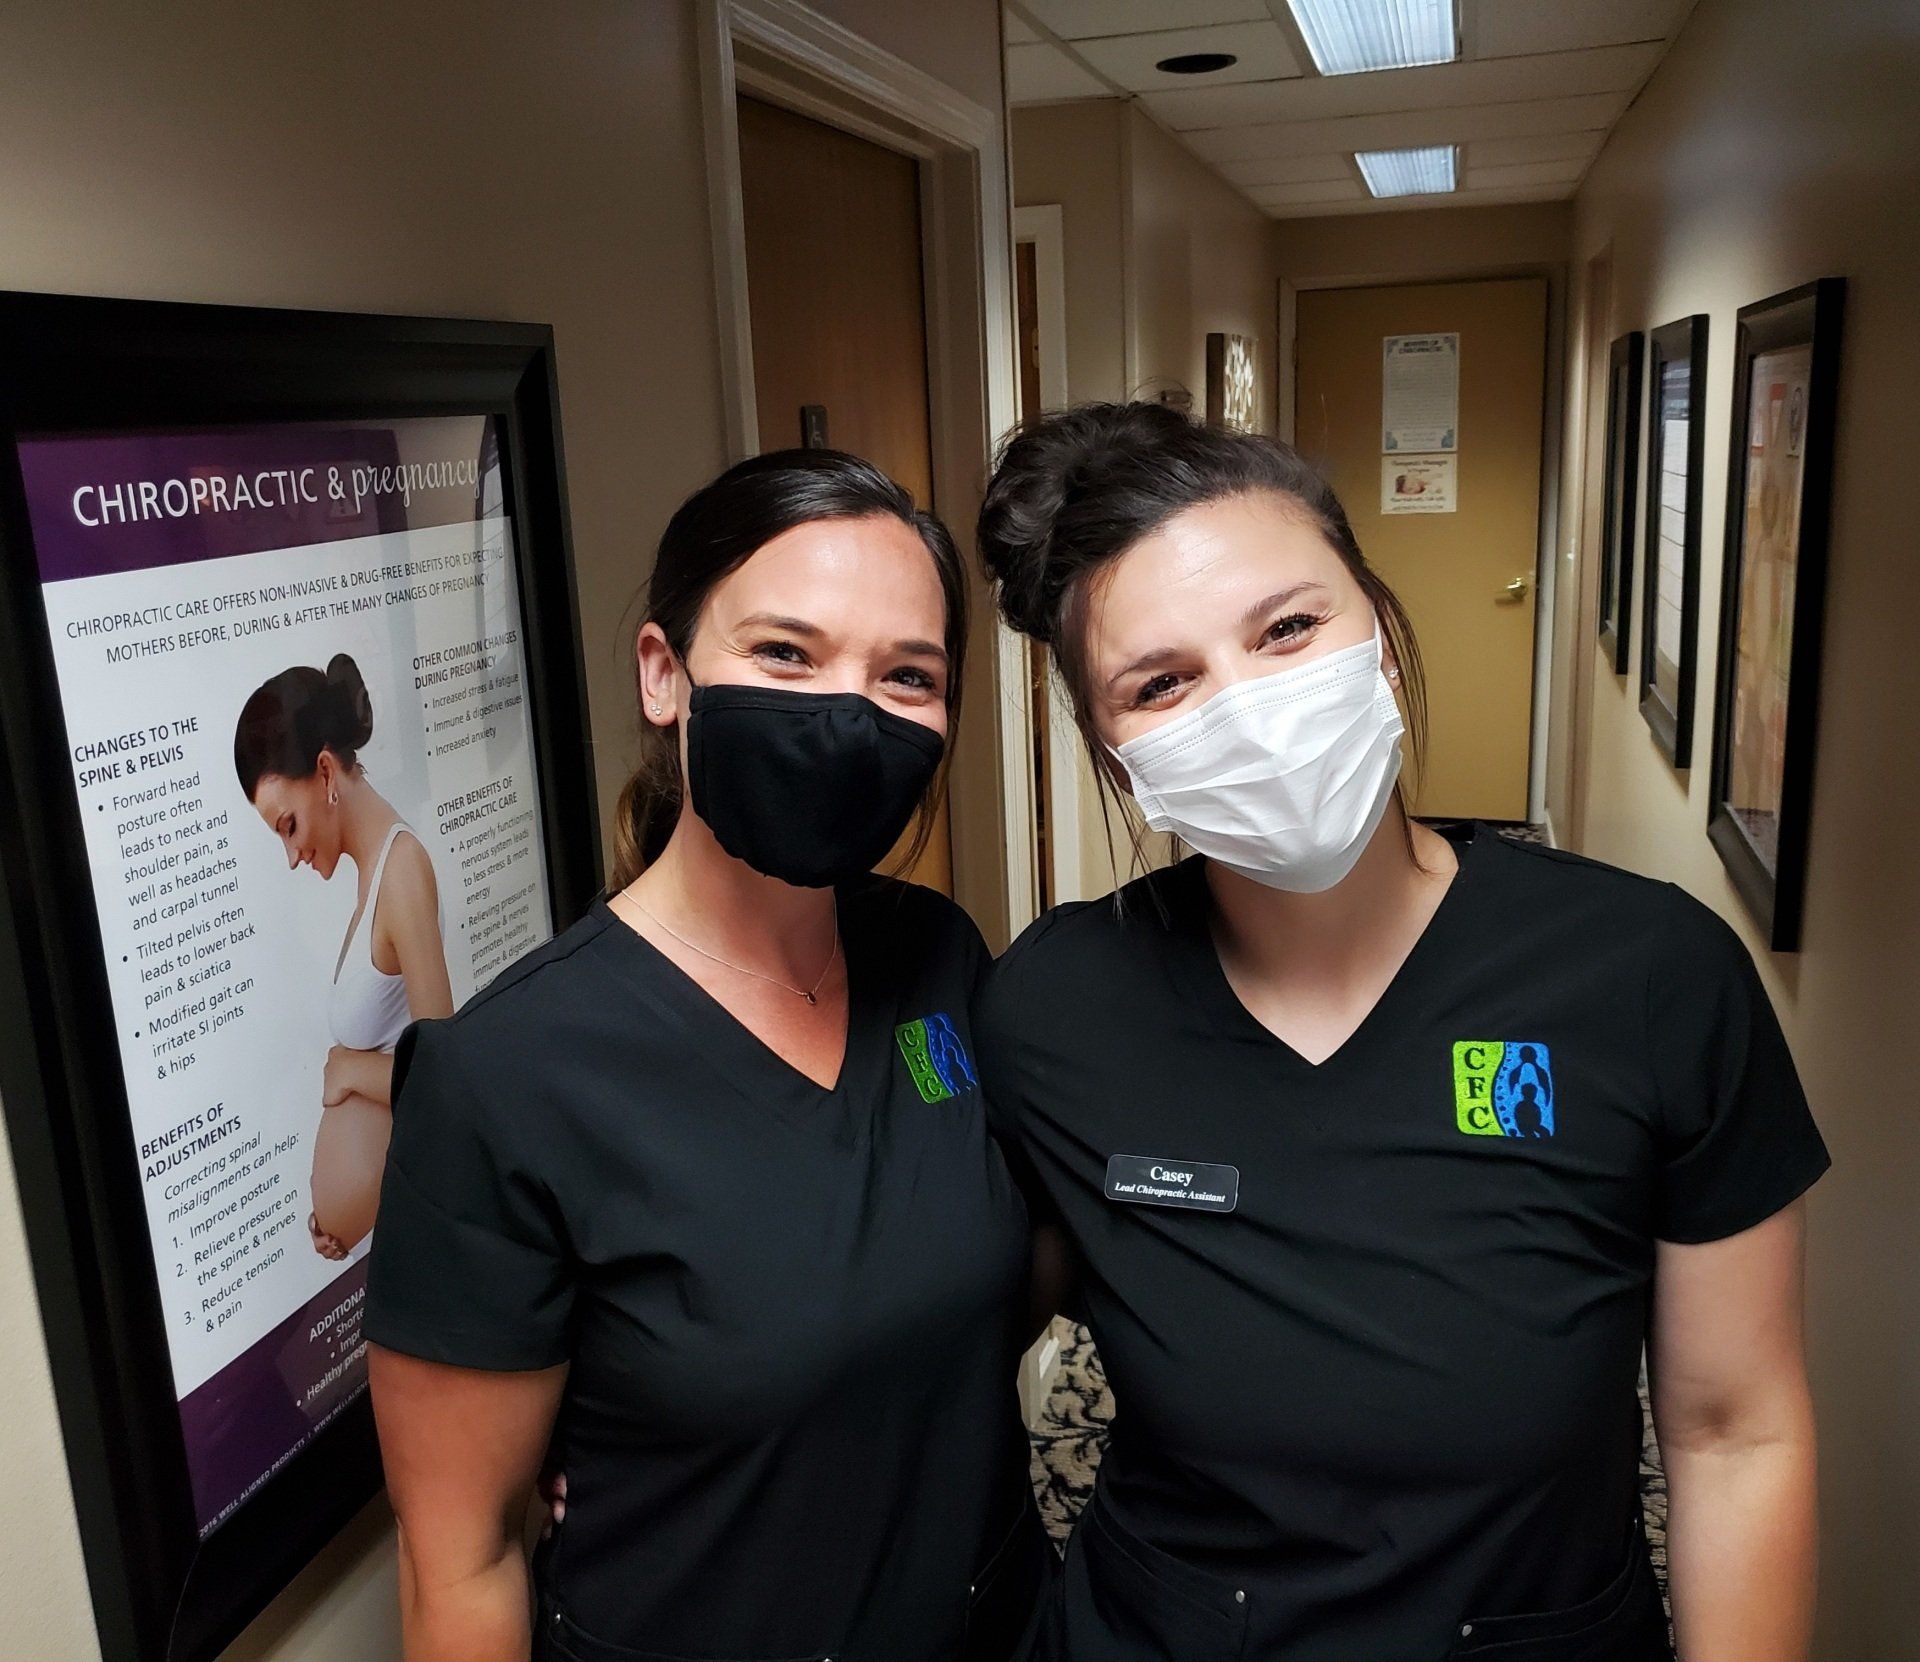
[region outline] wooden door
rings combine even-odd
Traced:
[[[1330,475],[1364,553],[1408,607],[1427,671],[1431,725],[1427,762],[1414,805],[1423,816],[1526,819],[1532,714],[1546,329],[1546,285],[1542,278],[1311,291],[1299,295],[1297,311],[1296,444]],[[1386,498],[1423,473],[1383,450],[1383,358],[1386,336],[1458,334],[1458,419],[1451,465],[1424,471],[1437,491],[1452,490],[1452,512],[1387,512]]]
[[[866,457],[910,491],[922,508],[932,505],[932,465],[918,162],[913,158],[778,106],[744,96],[737,101],[748,289],[759,441],[763,451],[807,443],[802,409],[818,410],[815,441]],[[948,807],[942,802],[933,838],[908,877],[952,893]]]

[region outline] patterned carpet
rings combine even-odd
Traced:
[[[1089,1330],[1058,1318],[1053,1329],[1061,1344],[1061,1356],[1033,1441],[1033,1478],[1045,1524],[1056,1542],[1063,1542],[1091,1492],[1114,1412],[1114,1399]],[[1665,1591],[1667,1489],[1649,1414],[1644,1373],[1641,1382],[1643,1425],[1641,1472],[1642,1500],[1655,1568]],[[1495,826],[1501,834],[1521,841],[1546,842],[1542,827],[1521,824]]]

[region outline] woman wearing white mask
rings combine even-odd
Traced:
[[[1054,1619],[1067,1662],[1286,1658],[1288,1662],[1654,1662],[1672,1653],[1639,1516],[1637,1375],[1645,1341],[1671,1497],[1670,1574],[1679,1644],[1689,1662],[1804,1657],[1814,1574],[1813,1426],[1800,1339],[1801,1197],[1828,1161],[1747,952],[1720,919],[1674,887],[1474,829],[1444,837],[1410,819],[1399,780],[1404,703],[1418,741],[1425,719],[1417,649],[1403,608],[1365,561],[1327,484],[1287,447],[1132,405],[1087,407],[1041,421],[1008,445],[981,516],[981,543],[1009,623],[1050,644],[1101,775],[1196,854],[1105,901],[1059,908],[1030,929],[995,969],[974,1016],[982,1077],[1015,1169],[1079,1252],[1083,1300],[1119,1406],[1096,1492],[1075,1530]]]

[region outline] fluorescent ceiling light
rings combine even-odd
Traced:
[[[1317,67],[1324,76],[1449,62],[1457,58],[1456,0],[1287,0]]]
[[[1355,153],[1355,159],[1373,196],[1377,198],[1444,193],[1454,191],[1457,185],[1456,146],[1443,146]]]

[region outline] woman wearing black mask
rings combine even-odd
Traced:
[[[635,655],[646,759],[622,797],[611,891],[583,921],[524,959],[450,1020],[412,1027],[395,1054],[395,1131],[373,1250],[367,1319],[374,1397],[402,1542],[402,1596],[409,1657],[633,1662],[696,1658],[1007,1662],[1026,1654],[1050,1559],[1032,1504],[1014,1386],[1029,1249],[1026,1212],[985,1129],[966,1012],[987,953],[967,918],[941,895],[867,874],[918,813],[923,844],[957,707],[965,640],[965,576],[947,531],[869,464],[832,452],[795,450],[741,463],[682,505],[661,541]],[[520,1533],[524,1502],[548,1444],[567,1478],[566,1514],[535,1558],[533,1635]]]

